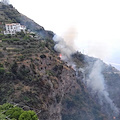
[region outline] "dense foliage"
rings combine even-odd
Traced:
[[[2,105],[0,105],[0,120],[8,120],[6,119],[13,120],[38,120],[38,118],[35,112],[30,110],[29,111],[25,111],[21,108],[15,105],[9,104],[10,103],[6,103]]]

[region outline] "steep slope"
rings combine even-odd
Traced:
[[[35,111],[41,120],[84,120],[109,120],[108,116],[103,110],[94,97],[91,96],[89,90],[86,86],[83,81],[84,75],[82,70],[76,71],[70,66],[69,66],[58,57],[60,55],[54,49],[55,44],[52,39],[54,33],[49,31],[45,31],[44,28],[39,25],[25,16],[21,14],[11,5],[7,6],[1,3],[0,2],[0,7],[1,11],[0,15],[1,25],[1,30],[4,30],[4,23],[15,22],[19,22],[27,26],[30,30],[35,32],[39,34],[39,38],[32,37],[29,33],[25,34],[22,32],[17,34],[13,36],[9,35],[5,36],[2,33],[0,36],[0,105],[7,102],[11,102],[17,104],[27,110],[31,109]],[[73,55],[74,61],[78,68],[83,68],[87,66],[91,65],[86,72],[86,77],[89,73],[90,69],[93,65],[96,60],[95,58],[89,58],[89,61],[85,58],[86,56],[80,53],[75,53],[77,54]],[[107,79],[109,74],[105,74]],[[105,70],[108,71],[108,65]],[[113,70],[110,71],[113,72]]]
[[[92,112],[94,117],[97,115],[97,118],[93,118],[96,119],[102,119],[104,118],[100,118],[101,116],[98,117],[97,112],[98,109],[109,117],[106,119],[114,119],[118,120],[120,116],[119,113],[120,106],[119,101],[120,98],[119,97],[120,87],[119,89],[120,81],[120,72],[116,69],[110,65],[105,64],[104,62],[96,58],[90,57],[77,52],[77,53],[72,56],[73,61],[76,66],[77,76],[77,81],[80,85],[84,84],[85,89],[86,87],[87,93],[93,100],[94,98],[95,103],[100,105],[102,107],[98,107],[98,105],[95,109],[95,112]],[[77,113],[76,110],[73,114],[69,113],[68,112],[67,118],[69,119],[73,118],[71,119],[79,120],[80,118],[82,119],[84,118],[81,118],[80,114],[82,110],[81,109],[83,107],[78,107],[78,103],[76,106]],[[76,101],[76,103],[78,98],[79,101],[80,101],[80,97],[78,96],[81,94],[72,94],[73,96],[77,95],[77,98],[75,101],[73,100],[75,99],[71,99],[71,101],[70,101],[73,106],[75,106],[74,102]],[[100,79],[104,80],[102,84],[100,81]],[[93,109],[94,109],[95,105],[94,107],[89,107]],[[82,102],[87,100],[85,100],[85,98]],[[66,108],[67,110],[65,111],[70,111]],[[78,108],[80,109],[78,110],[77,111],[77,107]],[[85,115],[85,112],[84,114],[81,115]],[[81,80],[82,84],[80,82]],[[87,114],[89,113],[88,111]],[[78,118],[75,117],[77,117],[78,115]],[[98,67],[99,65],[99,69]],[[82,79],[81,77],[82,75]],[[82,97],[84,98],[84,96]],[[88,98],[87,96],[86,98]],[[99,61],[101,62],[98,62]]]
[[[61,105],[61,100],[63,96],[64,88],[66,84],[67,87],[68,86],[63,78],[67,74],[68,74],[68,78],[66,78],[67,81],[74,80],[75,78],[74,71],[67,66],[61,61],[58,59],[57,55],[53,49],[53,41],[49,40],[40,40],[34,39],[29,37],[29,38],[25,40],[19,34],[20,39],[15,41],[13,37],[12,37],[7,40],[3,40],[1,43],[2,47],[0,52],[2,57],[0,59],[0,82],[1,80],[0,89],[0,103],[2,104],[6,102],[13,102],[22,105],[26,105],[30,107],[30,109],[34,109],[36,112],[40,112],[38,116],[42,119],[48,120],[46,119],[53,120],[60,119]],[[64,87],[61,82],[65,83]],[[65,74],[65,75],[61,75],[61,74]]]
[[[76,73],[72,68],[67,66],[64,62],[62,62],[53,48],[54,44],[53,40],[44,40],[40,39],[32,38],[28,35],[21,33],[14,36],[2,36],[0,39],[2,40],[0,50],[0,79],[1,84],[0,85],[0,103],[2,104],[8,102],[17,104],[24,107],[26,109],[32,109],[36,111],[38,115],[41,120],[57,120],[66,119],[66,115],[70,112],[69,109],[66,113],[66,107],[70,109],[74,113],[80,109],[81,113],[78,117],[82,119],[90,119],[107,118],[100,113],[99,106],[95,102],[89,95],[84,85],[80,80],[81,79],[76,79]],[[93,111],[97,111],[95,118]],[[61,116],[61,112],[63,108],[62,119]],[[80,76],[82,80],[82,73]],[[73,100],[74,104],[70,101]],[[85,112],[87,114],[81,114]],[[88,98],[86,101],[86,96]],[[73,119],[76,119],[77,115],[76,117]]]
[[[26,26],[28,30],[29,28],[31,31],[36,33],[40,35],[43,39],[52,38],[54,34],[52,31],[46,31],[43,27],[39,25],[35,22],[24,15],[20,13],[11,5],[6,5],[2,3],[0,3],[0,24],[3,25],[6,23],[15,23],[13,22],[17,23],[21,23],[21,24]],[[2,30],[5,28],[3,27],[1,30]]]
[[[76,79],[76,73],[72,68],[67,66],[64,62],[62,62],[53,48],[54,44],[52,40],[45,40],[28,37],[24,39],[26,35],[19,34],[16,39],[12,35],[10,38],[2,39],[0,55],[1,55],[0,62],[0,82],[1,80],[0,89],[0,103],[2,104],[6,102],[12,102],[23,106],[27,109],[32,109],[36,111],[38,115],[41,120],[61,120],[61,113],[62,107],[64,110],[68,108],[75,113],[79,108],[81,112],[78,117],[84,120],[86,115],[86,119],[92,119],[105,118],[105,116],[100,113],[99,106],[95,102],[89,95],[84,85],[80,80],[81,79]],[[66,119],[66,115],[71,111],[67,111],[63,111],[63,115],[62,120]],[[95,117],[93,111],[97,111]],[[71,100],[74,102],[72,104]],[[82,114],[85,112],[87,114]],[[82,73],[80,76],[82,77]],[[88,98],[86,101],[86,97]],[[76,119],[77,115],[76,117],[73,119]]]

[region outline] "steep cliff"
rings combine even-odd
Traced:
[[[6,102],[18,104],[18,105],[23,107],[26,110],[32,109],[36,112],[40,120],[109,120],[109,116],[107,112],[103,110],[101,106],[98,102],[96,97],[91,95],[90,89],[88,88],[83,80],[88,76],[93,67],[94,63],[97,59],[88,57],[80,53],[77,53],[72,56],[75,64],[77,66],[76,69],[73,69],[72,66],[68,66],[66,62],[64,62],[60,59],[59,54],[54,49],[55,42],[51,39],[54,35],[54,33],[49,31],[44,30],[44,28],[39,25],[25,16],[21,14],[11,5],[5,5],[0,2],[0,11],[1,31],[4,29],[4,23],[19,22],[27,26],[27,28],[34,32],[36,32],[39,37],[37,38],[31,36],[30,33],[25,34],[22,32],[12,36],[10,35],[5,36],[1,33],[0,38],[0,104],[6,103]],[[107,82],[110,74],[114,73],[114,80],[117,76],[117,80],[119,84],[119,76],[112,67],[106,65],[103,72]],[[114,97],[114,93],[112,93],[110,88],[112,83],[112,77],[111,78],[108,83],[109,85],[109,90],[112,94],[110,94],[111,98],[115,98]],[[82,69],[84,68],[88,68],[83,73]],[[119,107],[119,102],[115,99],[118,105]],[[110,116],[112,120],[113,115]],[[117,92],[119,93],[119,88]]]

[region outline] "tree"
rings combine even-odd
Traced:
[[[21,114],[19,118],[19,120],[38,120],[38,118],[34,111],[28,110],[30,111],[26,111]]]
[[[0,105],[0,120],[6,120],[7,117],[9,120],[38,120],[38,118],[35,112],[30,110],[29,111],[25,111],[21,108],[17,106],[7,103],[6,103],[2,105]]]
[[[14,107],[6,111],[5,115],[10,116],[8,117],[12,119],[13,118],[18,119],[20,115],[24,112],[22,108],[16,107]]]
[[[0,114],[0,120],[7,120],[5,119],[7,116],[1,113]]]
[[[13,108],[13,105],[8,103],[4,103],[6,104],[0,105],[0,111],[9,110],[7,109]]]

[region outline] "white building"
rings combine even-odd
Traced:
[[[21,32],[21,31],[25,32],[26,28],[27,27],[19,24],[21,23],[10,23],[12,24],[7,24],[5,25],[5,29],[4,33],[5,35],[8,34],[12,34],[10,35],[15,34],[17,33],[15,32]]]

